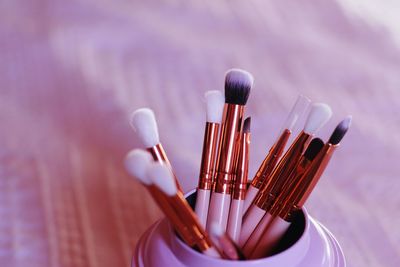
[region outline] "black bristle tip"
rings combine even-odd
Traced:
[[[243,125],[243,131],[244,133],[248,133],[250,132],[251,122],[251,117],[247,117],[244,122]]]
[[[339,144],[350,127],[351,125],[352,117],[350,116],[348,116],[338,124],[331,136],[328,142],[329,143],[333,145],[335,145]]]
[[[225,77],[225,102],[229,104],[246,105],[250,92],[251,88],[253,84],[253,76],[249,73],[243,70],[237,69],[232,69],[228,71]]]
[[[319,138],[314,138],[310,143],[306,150],[304,154],[304,157],[311,161],[315,158],[324,145],[324,142]]]

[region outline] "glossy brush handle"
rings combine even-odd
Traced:
[[[246,242],[258,224],[266,213],[264,210],[253,204],[252,204],[249,209],[244,218],[243,217],[242,227],[239,239],[239,247],[243,247]]]
[[[211,191],[209,190],[198,189],[197,191],[197,195],[195,208],[195,212],[197,215],[201,224],[204,228],[206,227],[208,212],[209,208]]]
[[[279,217],[276,217],[264,232],[253,251],[249,257],[251,259],[255,259],[264,257],[270,255],[270,254],[286,232],[290,226],[290,222],[284,220]]]
[[[210,206],[209,209],[207,221],[207,228],[208,232],[210,232],[210,228],[212,223],[217,223],[222,230],[226,231],[227,224],[231,199],[231,196],[228,194],[216,193],[218,192],[213,192],[211,196]]]
[[[227,233],[235,243],[238,243],[241,230],[242,220],[243,214],[243,210],[244,200],[232,199],[229,214],[228,224],[227,229]]]
[[[243,214],[245,214],[251,205],[256,196],[259,191],[259,189],[251,185],[250,185],[246,193],[246,196],[244,201]]]
[[[258,224],[255,229],[250,236],[243,247],[243,252],[247,258],[250,256],[254,250],[260,238],[271,222],[272,222],[273,218],[270,213],[266,213]]]

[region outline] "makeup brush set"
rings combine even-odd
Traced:
[[[206,107],[206,118],[198,184],[195,203],[189,204],[185,197],[159,138],[156,120],[153,111],[147,108],[138,109],[132,114],[131,125],[146,149],[133,149],[126,156],[125,165],[128,172],[142,183],[165,215],[173,231],[184,246],[189,247],[189,252],[182,248],[173,255],[184,253],[203,253],[205,258],[199,259],[202,264],[206,264],[206,258],[235,261],[245,261],[266,258],[281,252],[281,242],[288,233],[290,226],[305,212],[303,206],[323,173],[331,157],[349,128],[351,123],[351,116],[347,117],[338,124],[327,142],[313,135],[325,125],[332,115],[330,107],[323,103],[311,103],[309,99],[303,96],[299,96],[270,149],[252,180],[248,182],[248,174],[251,132],[251,117],[245,117],[245,108],[253,83],[253,76],[244,70],[232,69],[225,74],[225,95],[218,91],[209,91],[205,93]],[[301,131],[290,145],[287,144],[295,128],[301,121],[305,121]],[[136,265],[145,266],[152,264],[141,264],[136,258]],[[310,224],[309,219],[305,218],[305,225]],[[165,247],[175,247],[167,242]],[[181,266],[193,266],[189,263]],[[191,257],[180,255],[185,259]]]

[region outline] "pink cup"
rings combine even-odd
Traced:
[[[330,232],[323,226],[309,215],[304,208],[296,217],[280,245],[280,249],[275,255],[261,259],[242,261],[232,261],[212,258],[204,255],[196,251],[189,247],[178,238],[168,221],[165,218],[157,222],[147,230],[138,242],[132,262],[132,267],[163,267],[167,266],[182,267],[186,267],[190,266],[197,267],[265,267],[276,267],[280,266],[291,267],[345,267],[346,265],[343,253],[338,243]],[[194,204],[195,198],[195,189],[186,195],[190,204]]]

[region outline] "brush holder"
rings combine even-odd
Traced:
[[[143,234],[136,247],[132,262],[132,267],[162,267],[166,266],[183,267],[193,266],[194,267],[202,267],[206,266],[211,267],[277,267],[281,266],[290,267],[345,267],[346,265],[343,253],[338,243],[330,232],[318,222],[311,217],[304,208],[296,216],[289,229],[278,246],[277,252],[273,255],[265,258],[253,260],[241,261],[233,261],[208,257],[196,251],[185,244],[175,233],[167,219],[162,219],[154,224]],[[186,195],[186,197],[191,206],[194,207],[196,196],[195,189]]]

